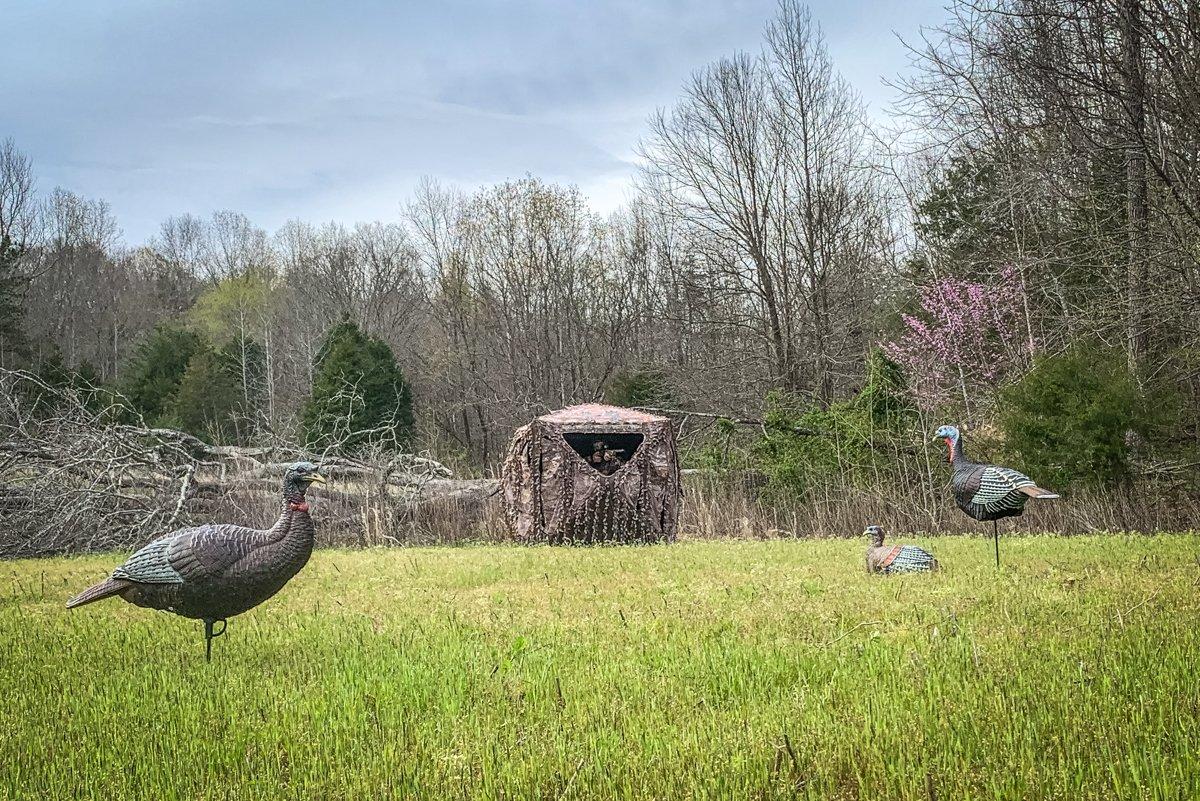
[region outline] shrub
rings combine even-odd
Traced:
[[[1029,473],[1053,485],[1063,486],[1073,483],[1112,485],[1130,476],[1130,434],[1150,436],[1162,413],[1169,414],[1170,404],[1160,397],[1153,401],[1140,392],[1121,352],[1088,346],[1078,346],[1062,354],[1039,359],[1031,371],[1002,393],[999,422],[1010,457]]]
[[[902,449],[915,435],[916,414],[906,399],[900,368],[877,350],[868,360],[868,377],[863,389],[853,398],[822,409],[794,396],[776,392],[768,396],[764,419],[766,434],[756,449],[760,467],[769,477],[775,489],[802,495],[820,485],[831,482],[863,483],[878,479],[881,472],[893,468]]]

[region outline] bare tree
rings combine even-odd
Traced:
[[[681,102],[651,119],[652,137],[643,145],[650,198],[700,234],[693,241],[719,281],[713,290],[734,293],[745,300],[744,312],[765,343],[773,379],[789,390],[807,392],[823,404],[858,377],[856,368],[866,347],[871,280],[882,271],[882,213],[876,205],[864,145],[866,128],[860,100],[834,70],[819,31],[806,9],[794,2],[783,2],[766,35],[767,49],[759,56],[743,54],[707,66],[692,78]]]
[[[120,338],[112,319],[114,299],[124,287],[123,276],[110,257],[121,234],[107,202],[85,198],[57,187],[41,205],[38,244],[27,256],[31,278],[26,300],[31,338],[38,343],[39,357],[49,348],[59,349],[67,363],[74,365],[86,360],[97,366],[115,367],[114,342]]]
[[[789,331],[789,338],[808,354],[807,381],[824,405],[855,380],[869,339],[872,292],[885,268],[884,212],[866,149],[867,128],[860,98],[834,69],[821,34],[806,7],[786,1],[766,30],[767,52],[779,162],[778,210],[773,216],[781,293],[787,300],[789,324],[807,325],[807,331]]]
[[[207,240],[204,263],[210,280],[217,281],[227,278],[252,276],[261,278],[270,277],[274,268],[273,254],[265,231],[253,225],[245,215],[232,211],[219,211],[214,213],[207,227]]]
[[[526,179],[493,187],[464,199],[427,184],[409,210],[429,287],[426,372],[416,383],[419,408],[423,395],[443,435],[484,463],[494,459],[513,428],[535,411],[600,398],[607,381],[648,332],[643,327],[646,282],[621,267],[637,267],[620,261],[612,227],[588,212],[578,191]]]
[[[23,249],[32,237],[36,218],[36,209],[32,163],[28,157],[17,149],[13,140],[9,138],[0,143],[0,240]]]
[[[205,262],[208,250],[206,223],[200,218],[190,214],[168,217],[161,225],[159,235],[150,241],[149,246],[169,264],[188,271],[197,276],[202,276],[206,274]]]
[[[990,263],[1016,262],[1037,304],[1029,313],[1049,341],[1090,336],[1123,345],[1133,372],[1144,377],[1179,356],[1179,333],[1195,330],[1195,261],[1188,254],[1197,235],[1195,153],[1200,123],[1194,80],[1183,77],[1195,64],[1194,52],[1200,21],[1187,4],[1133,0],[994,0],[952,4],[950,21],[927,34],[917,53],[921,71],[906,83],[909,114],[943,156],[943,166],[988,177],[991,201],[969,225],[986,224],[1005,233],[989,238]]]
[[[35,216],[35,207],[31,161],[17,149],[10,138],[0,144],[0,366],[24,354],[28,341],[23,328],[21,299],[27,279],[25,258],[32,232]]]

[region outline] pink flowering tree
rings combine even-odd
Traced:
[[[903,332],[893,341],[880,344],[885,354],[905,370],[914,399],[922,409],[930,410],[961,399],[965,413],[970,414],[973,396],[980,391],[990,394],[1001,377],[1015,365],[1026,361],[1035,346],[1027,318],[1024,282],[1017,268],[1008,265],[991,283],[980,283],[957,278],[943,278],[919,290],[919,313],[902,315]]]

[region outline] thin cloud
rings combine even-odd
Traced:
[[[131,243],[144,242],[167,216],[233,207],[267,228],[297,217],[319,220],[392,219],[421,176],[428,175],[467,188],[528,174],[579,185],[602,213],[626,202],[635,168],[635,146],[654,107],[671,103],[691,71],[724,54],[760,48],[762,27],[774,11],[774,0],[562,3],[557,0],[434,4],[384,3],[94,3],[30,3],[7,16],[13,31],[0,55],[0,136],[11,136],[33,157],[42,188],[58,185],[110,202]],[[877,110],[885,96],[878,77],[901,69],[906,61],[890,30],[906,23],[915,31],[914,10],[883,2],[839,3],[814,3],[837,63]],[[930,3],[928,21],[939,19]]]

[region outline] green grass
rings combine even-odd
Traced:
[[[1200,535],[1006,539],[1003,570],[993,569],[990,540],[957,538],[928,541],[946,568],[937,576],[868,577],[861,569],[863,541],[714,542],[643,548],[569,549],[502,547],[322,552],[278,597],[232,622],[205,665],[200,623],[109,601],[67,613],[62,602],[113,565],[117,556],[0,563],[0,796],[46,799],[349,798],[878,798],[1200,798],[1200,564]]]

